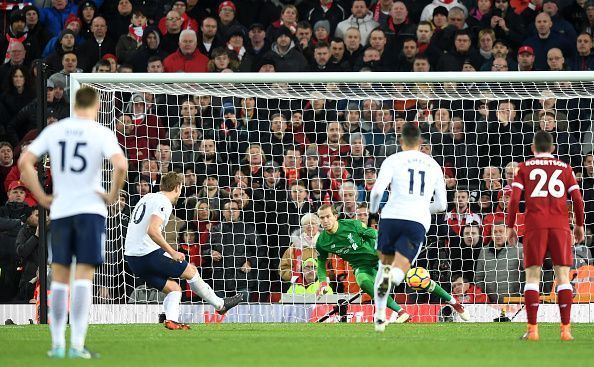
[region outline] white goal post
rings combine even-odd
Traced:
[[[309,321],[332,309],[309,296],[300,296],[290,292],[300,285],[307,289],[304,257],[311,243],[300,220],[325,201],[337,206],[343,218],[358,218],[358,210],[364,210],[373,177],[384,157],[399,150],[398,131],[404,121],[419,123],[425,140],[423,148],[442,165],[448,184],[448,212],[434,218],[426,249],[420,254],[419,265],[429,268],[432,277],[462,299],[475,304],[476,321],[492,321],[504,307],[513,315],[519,308],[523,279],[522,248],[498,247],[494,230],[505,214],[507,187],[514,164],[529,158],[532,133],[541,128],[553,130],[560,158],[571,164],[579,177],[586,202],[587,230],[594,221],[594,171],[588,164],[594,142],[594,71],[533,72],[323,73],[180,73],[70,74],[70,110],[77,90],[86,85],[98,90],[102,102],[99,122],[115,130],[135,167],[126,186],[128,201],[147,179],[148,190],[154,190],[159,173],[174,169],[184,173],[191,187],[176,209],[179,220],[167,239],[180,244],[190,230],[197,242],[185,249],[203,265],[210,285],[222,294],[244,292],[249,303],[232,312],[227,320],[247,322],[270,321]],[[93,321],[98,322],[156,322],[152,304],[160,303],[160,295],[143,287],[143,282],[129,274],[121,249],[125,228],[119,210],[111,209],[108,225],[106,264],[97,270]],[[594,322],[594,283],[583,279],[588,263],[593,268],[591,231],[586,244],[576,245],[574,286],[579,304],[576,321]],[[413,320],[434,321],[451,319],[438,299],[401,287],[395,300],[414,313]],[[349,265],[333,260],[328,263],[328,273],[337,296],[325,300],[347,299],[359,290]],[[194,322],[213,321],[212,310],[194,295],[187,295],[182,318]],[[229,219],[224,211],[230,201],[237,202],[244,227],[237,234],[224,225]],[[348,308],[349,320],[368,322],[370,305],[365,297]],[[545,266],[543,293],[554,302],[554,287],[551,268]],[[206,140],[214,142],[214,168],[206,158]],[[172,154],[165,164],[154,155],[166,145]],[[246,262],[251,269],[241,282],[229,276],[232,266],[240,278]],[[208,226],[200,228],[199,210],[208,210]],[[159,128],[151,132],[148,116],[154,116]],[[209,191],[208,180],[214,176],[218,190]],[[346,199],[349,189],[355,193],[355,203]],[[317,168],[309,169],[309,159],[318,159]],[[240,237],[233,251],[225,247]],[[305,199],[299,199],[300,184],[304,187]],[[544,318],[556,321],[553,309]],[[223,260],[215,260],[213,252],[222,253]],[[142,103],[144,110],[135,110],[134,103]],[[126,118],[135,126],[126,131]],[[105,183],[109,182],[109,169],[105,168]],[[160,171],[150,171],[153,160]],[[122,316],[115,317],[114,309],[121,309]],[[526,320],[522,312],[514,321]],[[475,240],[474,226],[480,238]]]

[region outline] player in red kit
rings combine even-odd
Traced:
[[[519,165],[512,186],[513,190],[506,222],[509,232],[509,238],[512,243],[517,239],[514,228],[522,191],[525,191],[524,198],[526,203],[525,222],[525,232],[523,243],[526,282],[524,290],[525,304],[528,322],[527,332],[522,339],[538,340],[537,316],[539,303],[539,285],[543,261],[548,251],[552,259],[557,285],[557,296],[561,319],[561,340],[573,340],[570,329],[570,317],[573,293],[569,278],[569,271],[572,264],[572,238],[569,222],[567,199],[568,193],[573,203],[576,221],[573,232],[576,243],[584,240],[584,203],[572,169],[569,165],[553,157],[554,146],[551,134],[541,130],[535,134],[532,146],[534,157]]]

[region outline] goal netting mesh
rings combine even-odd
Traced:
[[[529,158],[533,133],[541,128],[553,132],[557,146],[556,155],[573,166],[584,191],[588,224],[592,222],[592,129],[594,86],[592,79],[576,82],[407,82],[366,82],[350,83],[330,81],[311,83],[258,83],[234,83],[230,77],[217,82],[152,82],[147,74],[145,82],[115,82],[83,83],[99,90],[101,98],[100,122],[114,130],[129,159],[130,171],[120,202],[109,209],[106,263],[96,272],[95,304],[161,304],[164,295],[131,274],[123,255],[124,240],[133,205],[146,193],[158,191],[160,174],[173,170],[184,173],[185,186],[166,229],[166,241],[187,254],[187,260],[196,265],[205,279],[221,297],[242,293],[246,303],[228,317],[241,321],[312,320],[316,311],[321,317],[340,299],[349,299],[360,291],[353,268],[339,258],[332,257],[326,266],[333,294],[321,300],[315,296],[315,262],[315,238],[320,229],[315,213],[321,204],[334,204],[341,218],[358,219],[375,228],[379,219],[367,213],[369,194],[383,159],[399,150],[399,131],[406,121],[417,123],[423,132],[422,151],[433,156],[442,167],[447,184],[449,205],[446,213],[436,215],[417,264],[430,270],[431,277],[465,304],[489,304],[497,316],[503,305],[519,304],[523,284],[522,247],[505,244],[500,223],[505,216],[515,164]],[[401,286],[395,290],[395,299],[418,321],[448,320],[452,314],[439,298]],[[585,303],[593,289],[583,271],[592,261],[590,228],[585,243],[575,245],[574,289]],[[186,319],[202,321],[210,309],[183,283]],[[345,312],[336,313],[349,320],[370,321],[369,296],[357,298]],[[542,293],[554,301],[554,285],[551,263],[544,264]],[[308,305],[309,309],[287,316],[287,306]],[[523,233],[522,213],[517,221],[520,240]],[[110,316],[98,314],[93,319],[100,321]],[[145,317],[156,322],[155,313]]]

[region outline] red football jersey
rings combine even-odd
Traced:
[[[507,218],[506,223],[508,227],[514,227],[521,191],[525,191],[524,198],[526,203],[525,222],[526,230],[542,229],[549,228],[569,229],[569,218],[567,201],[569,193],[575,205],[576,201],[583,203],[577,182],[572,169],[568,164],[555,158],[550,154],[540,154],[535,157],[519,164],[512,186],[513,190],[510,206],[510,214]],[[574,206],[577,225],[584,225],[583,204]]]

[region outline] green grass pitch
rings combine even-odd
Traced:
[[[169,331],[158,325],[91,325],[87,341],[90,349],[101,353],[101,359],[92,361],[70,360],[51,360],[44,356],[50,341],[48,326],[0,326],[0,366],[107,366],[111,367],[150,366],[351,366],[367,367],[388,366],[440,366],[504,367],[521,366],[594,366],[594,326],[589,324],[573,325],[574,342],[559,341],[559,329],[557,324],[541,324],[540,329],[541,340],[537,343],[517,340],[526,325],[518,323],[466,324],[419,324],[389,325],[384,334],[376,334],[371,324],[224,324],[194,325],[190,331]]]

